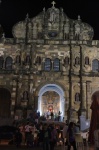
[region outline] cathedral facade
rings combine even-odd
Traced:
[[[53,111],[56,115],[60,110],[63,117],[67,120],[73,120],[78,121],[80,115],[84,115],[90,121],[91,113],[90,107],[93,99],[93,95],[99,90],[99,41],[93,40],[94,33],[93,29],[89,24],[82,22],[80,16],[78,16],[77,20],[70,19],[64,12],[62,8],[59,9],[55,7],[55,3],[53,1],[52,7],[46,10],[44,9],[40,14],[33,18],[29,18],[27,13],[26,19],[15,24],[12,29],[13,38],[7,38],[3,35],[0,41],[0,117],[16,118],[20,119],[24,117],[28,117],[30,113],[34,110],[38,110],[42,116],[46,111]]]

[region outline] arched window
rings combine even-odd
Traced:
[[[75,101],[80,101],[80,93],[76,93],[75,96]]]
[[[65,57],[64,61],[64,65],[69,65],[69,57]]]
[[[51,59],[50,58],[46,58],[45,61],[44,70],[46,71],[50,71],[52,66],[51,61]]]
[[[92,62],[92,71],[99,71],[99,61],[96,59],[95,58]]]
[[[4,59],[3,57],[0,57],[0,69],[4,68],[3,67]]]
[[[55,58],[53,64],[53,70],[55,71],[59,71],[60,69],[60,60],[57,58]]]
[[[85,57],[85,65],[89,65],[89,57]]]
[[[5,68],[8,70],[12,69],[12,63],[13,61],[11,57],[10,56],[6,58],[5,64]]]
[[[75,65],[79,65],[80,63],[80,59],[81,58],[77,57],[75,59]]]
[[[17,55],[16,58],[16,62],[15,60],[16,64],[21,64],[21,59],[20,55]]]
[[[28,93],[29,92],[25,91],[23,93],[23,100],[28,100],[29,98],[28,97]]]

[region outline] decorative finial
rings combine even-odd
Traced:
[[[43,12],[45,12],[45,6],[43,9]]]
[[[78,21],[82,20],[81,19],[79,14],[78,17]]]
[[[51,1],[53,2],[50,4],[54,5],[51,7],[54,7],[55,3],[56,5],[55,1]]]
[[[3,33],[2,36],[2,38],[5,38],[5,33]]]
[[[30,18],[29,17],[29,14],[27,12],[26,19]]]

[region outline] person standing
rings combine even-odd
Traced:
[[[34,137],[32,133],[32,131],[30,131],[27,137],[27,148],[32,147],[33,147]]]
[[[32,129],[32,125],[31,127],[28,121],[27,124],[25,126],[25,142],[26,144],[27,140],[28,135]]]
[[[22,123],[19,127],[19,129],[22,135],[22,143],[24,146],[25,142],[25,125],[23,124]]]
[[[58,115],[58,121],[61,121],[61,112],[59,110]]]
[[[71,148],[72,145],[73,147],[74,148],[72,149],[77,150],[76,145],[75,137],[74,128],[74,123],[72,122],[70,122],[67,130],[67,135],[68,149],[66,150],[70,150]]]
[[[57,131],[54,126],[55,125],[51,126],[51,132],[50,145],[50,150],[54,150],[58,137],[58,135]]]
[[[48,127],[46,123],[43,127],[42,135],[43,143],[43,150],[49,150],[49,146],[50,136],[50,129],[49,131]]]
[[[67,136],[67,132],[68,126],[65,124],[63,128],[63,134],[64,144],[65,144]]]
[[[15,135],[15,141],[17,149],[19,147],[20,147],[22,140],[22,135],[19,129],[17,129]]]
[[[53,120],[54,116],[53,111],[51,111],[51,120]]]

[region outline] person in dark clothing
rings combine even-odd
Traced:
[[[54,116],[53,112],[51,112],[51,120],[53,120]]]
[[[58,115],[58,121],[61,121],[61,112],[59,110]]]
[[[51,134],[50,143],[50,150],[54,150],[57,140],[58,135],[57,132],[57,131],[53,125],[51,128],[51,132],[50,130]]]
[[[19,129],[17,131],[16,129],[15,138],[16,147],[20,147],[22,140],[22,135]]]
[[[44,125],[42,133],[43,137],[42,135],[43,141],[43,150],[49,150],[49,146],[50,136],[50,131],[47,125]]]
[[[27,137],[27,149],[29,147],[33,147],[33,142],[34,138],[32,134],[32,131],[30,131]]]
[[[43,137],[42,139],[43,135],[43,131],[44,130],[40,129],[38,135],[38,145],[39,145],[43,143]]]
[[[76,150],[77,150],[76,145],[75,137],[74,132],[74,124],[75,123],[71,122],[70,123],[67,130],[67,137],[68,145],[68,149],[66,150],[70,150],[71,146],[73,146],[73,149]]]

